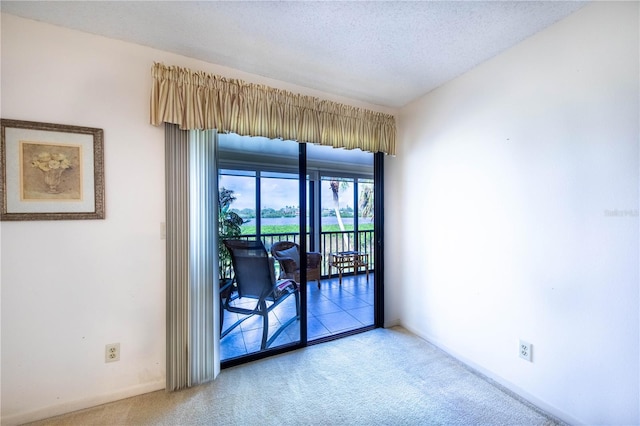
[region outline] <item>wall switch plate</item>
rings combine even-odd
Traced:
[[[105,347],[105,362],[112,362],[119,361],[120,359],[120,344],[118,343],[114,343],[112,344],[107,344]]]
[[[532,345],[526,341],[520,340],[519,343],[519,357],[526,360],[530,362],[532,362]]]

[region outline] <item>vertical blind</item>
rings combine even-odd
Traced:
[[[190,379],[190,350],[189,346],[190,312],[189,282],[190,278],[189,253],[189,169],[188,132],[179,130],[175,125],[166,124],[165,129],[166,219],[166,312],[167,353],[166,360],[166,389],[172,391],[188,386]]]
[[[180,130],[175,125],[165,124],[167,252],[167,280],[166,284],[167,322],[167,342],[166,389],[171,391],[212,380],[219,371],[219,321],[215,313],[219,309],[216,289],[217,253],[217,225],[215,212],[217,208],[217,173],[215,169],[215,132],[191,132]]]
[[[189,176],[190,208],[190,267],[191,345],[191,386],[214,379],[219,371],[219,317],[215,314],[219,308],[218,288],[217,217],[217,174],[215,156],[216,143],[214,130],[208,131],[189,131],[189,145],[190,161]]]

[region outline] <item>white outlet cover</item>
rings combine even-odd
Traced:
[[[519,353],[519,357],[526,360],[530,362],[532,362],[532,345],[524,340],[520,340],[518,349]]]
[[[112,362],[119,361],[120,359],[120,344],[118,343],[114,343],[112,344],[107,344],[105,347],[105,362]]]

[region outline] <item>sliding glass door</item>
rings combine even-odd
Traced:
[[[254,314],[245,316],[227,307],[250,305],[254,300],[243,301],[230,257],[221,248],[221,284],[229,284],[221,294],[222,317],[221,358],[224,366],[233,365],[243,359],[252,359],[266,352],[275,352],[373,327],[375,315],[375,263],[373,154],[301,144],[291,141],[243,137],[235,135],[220,135],[218,152],[221,219],[234,220],[237,226],[231,230],[221,228],[221,239],[260,241],[273,267],[274,279],[293,279],[299,287],[300,312],[296,320],[279,330],[292,316],[296,317],[296,297],[290,297],[268,315],[268,336],[280,333],[266,348],[262,343],[264,324],[263,318]]]
[[[281,242],[290,242],[286,254],[295,259],[300,257],[297,248],[301,239],[300,224],[300,188],[298,176],[298,143],[291,141],[269,140],[265,138],[245,138],[234,135],[219,135],[219,170],[218,183],[221,203],[220,218],[233,221],[238,225],[232,229],[220,227],[221,248],[221,285],[226,286],[220,295],[222,308],[221,357],[223,361],[255,355],[278,348],[300,344],[302,285],[299,278],[287,273],[282,266],[287,262],[279,262],[273,255]],[[234,256],[233,249],[228,249],[229,241],[240,241],[242,250],[238,256]],[[258,247],[250,251],[243,249],[248,243]],[[237,260],[240,255],[249,260],[243,264]],[[258,262],[255,257],[265,256],[267,262]],[[261,273],[258,269],[268,265],[267,273]],[[282,161],[275,162],[272,157],[282,155]],[[261,286],[257,292],[255,286]]]

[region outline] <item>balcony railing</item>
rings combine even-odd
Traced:
[[[330,253],[355,250],[368,255],[369,262],[368,267],[370,271],[374,263],[374,230],[365,230],[357,232],[357,244],[354,244],[355,235],[354,231],[321,232],[320,237],[320,251],[323,257],[321,273],[322,277],[329,274],[327,261]],[[292,241],[298,244],[300,235],[296,233],[275,233],[271,234],[262,234],[260,237],[268,252],[274,243],[281,241]],[[249,240],[255,239],[257,235],[243,235],[237,238]],[[309,234],[307,234],[307,247],[309,247]]]

